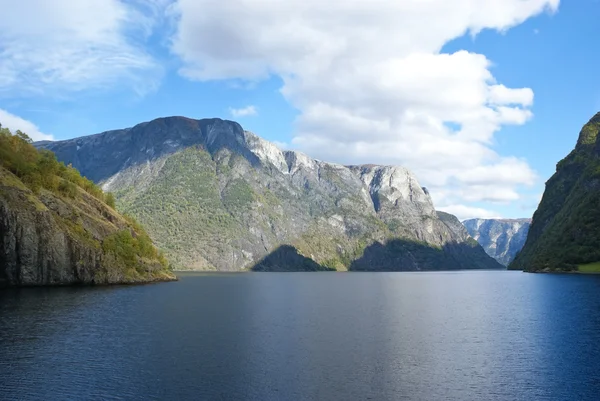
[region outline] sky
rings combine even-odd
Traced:
[[[297,150],[324,161],[348,164],[368,163],[406,166],[430,192],[437,209],[453,213],[460,218],[531,217],[542,195],[545,181],[554,173],[556,164],[573,149],[580,129],[600,108],[600,54],[597,43],[600,0],[333,0],[230,0],[217,2],[208,0],[0,0],[0,124],[13,130],[20,129],[37,140],[61,140],[130,126],[159,117],[178,115],[197,119],[217,117],[232,120],[283,148]]]

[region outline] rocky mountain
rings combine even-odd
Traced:
[[[323,162],[294,151],[283,151],[233,122],[216,119],[195,120],[182,117],[170,117],[139,124],[134,127],[58,142],[43,142],[36,146],[54,151],[59,159],[76,167],[86,176],[115,194],[118,206],[146,226],[150,235],[178,269],[213,270],[410,270],[457,268],[491,268],[499,266],[475,242],[459,234],[439,217],[427,192],[410,172],[402,167],[369,165],[347,166]],[[403,240],[401,250],[391,239]]]
[[[417,270],[421,266],[441,266],[445,269],[451,270],[464,269],[494,269],[502,267],[487,255],[480,245],[469,235],[464,227],[456,217],[450,214],[442,212],[436,212],[438,219],[445,225],[444,232],[452,237],[452,240],[447,242],[440,247],[414,241],[405,237],[391,237],[385,245],[377,242],[366,248],[363,255],[351,263],[350,270],[378,271],[391,271],[398,270],[396,266],[408,266],[412,270]]]
[[[534,215],[525,246],[509,266],[510,269],[520,269],[528,271],[563,271],[588,270],[589,265],[600,261],[600,178],[600,139],[598,135],[600,128],[600,113],[598,113],[581,129],[575,149],[565,158],[558,163],[555,174],[547,181],[543,197]]]
[[[486,253],[503,265],[507,266],[514,258],[517,253],[521,250],[526,240],[531,220],[532,219],[470,219],[463,222],[464,225],[469,234],[483,247]]]
[[[84,178],[74,169],[59,163],[51,152],[38,152],[19,131],[14,136],[6,129],[0,129],[0,286],[19,286],[129,283],[174,280],[175,276],[169,269],[166,261],[153,245],[145,231],[133,220],[120,215],[112,208],[113,199],[105,194],[90,181]]]

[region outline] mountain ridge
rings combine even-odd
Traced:
[[[72,164],[108,191],[114,191],[119,206],[142,222],[152,236],[179,268],[229,270],[247,269],[283,245],[293,246],[303,255],[328,268],[346,270],[373,242],[384,244],[393,237],[407,239],[441,249],[449,243],[464,244],[480,255],[483,250],[464,240],[439,219],[429,195],[410,171],[401,166],[348,166],[316,160],[300,152],[281,149],[232,121],[217,119],[196,120],[179,117],[163,117],[128,128],[57,142],[42,142],[36,146],[54,151],[60,160]],[[444,267],[426,266],[419,262],[406,262],[397,269],[419,270]],[[495,262],[477,257],[476,265],[498,267]]]
[[[503,265],[507,266],[514,258],[524,245],[531,222],[531,218],[509,219],[480,219],[477,218],[464,220],[462,223],[466,228],[468,232],[484,249],[486,253]]]

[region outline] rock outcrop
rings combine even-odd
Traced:
[[[532,219],[522,218],[524,219],[470,219],[463,222],[469,234],[483,247],[487,254],[495,259],[504,266],[508,265],[522,248],[525,243],[530,224]]]
[[[36,150],[28,136],[19,130],[14,134],[9,130],[0,126],[0,287],[81,284],[105,284],[130,283],[171,280],[175,279],[164,256],[153,245],[147,233],[132,218],[122,216],[114,210],[114,196],[105,193],[91,181],[82,177],[76,169],[58,162],[52,152]]]
[[[137,125],[133,127],[65,141],[37,143],[38,147],[50,149],[65,163],[71,163],[85,175],[116,195],[118,207],[138,219],[177,269],[208,270],[239,270],[244,269],[269,270],[271,265],[286,270],[352,269],[368,247],[379,246],[386,247],[391,240],[399,239],[415,246],[406,255],[413,255],[410,263],[405,257],[389,262],[389,251],[370,259],[371,266],[386,265],[385,270],[421,270],[470,267],[477,268],[495,268],[499,266],[492,258],[479,258],[483,251],[472,239],[458,234],[438,217],[430,197],[411,172],[402,167],[369,165],[347,166],[323,162],[294,151],[283,151],[234,122],[217,119],[194,120],[182,117],[168,117]],[[466,245],[459,265],[449,249],[456,245]],[[435,259],[416,257],[423,249],[440,251]],[[478,255],[470,266],[470,251]],[[322,269],[308,262],[305,258],[315,261]]]
[[[132,268],[125,267],[118,256],[103,249],[104,241],[124,229],[136,235],[136,230],[130,223],[109,207],[84,191],[78,190],[79,199],[75,200],[63,197],[41,188],[40,194],[35,194],[14,175],[0,166],[0,286],[39,286],[44,285],[132,283],[173,280],[175,276],[157,259],[140,258]]]

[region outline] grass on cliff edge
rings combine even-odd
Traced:
[[[597,263],[593,263],[581,265],[578,266],[578,272],[582,273],[591,274],[600,274],[600,262],[595,262]]]
[[[54,153],[47,150],[38,150],[32,144],[31,138],[19,130],[13,134],[8,128],[2,128],[0,123],[0,165],[18,177],[33,193],[38,194],[42,188],[68,198],[76,198],[78,194],[78,187],[97,199],[113,208],[115,207],[114,195],[110,193],[104,193],[101,188],[85,177],[82,177],[78,170],[61,162],[58,162]]]

